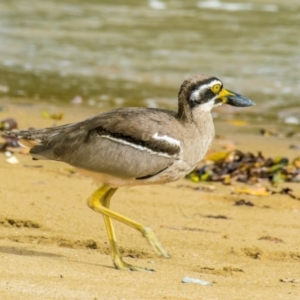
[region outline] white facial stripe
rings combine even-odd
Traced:
[[[195,101],[199,99],[199,94],[201,90],[199,89],[196,90],[191,94],[190,99],[191,101]]]
[[[162,136],[158,136],[158,133],[156,133],[151,137],[157,140],[165,141],[166,142],[172,145],[180,146],[180,141],[177,140],[173,138],[166,135]]]
[[[218,80],[214,80],[209,83],[204,85],[202,85],[199,89],[199,91],[201,91],[205,89],[206,89],[210,88],[209,89],[216,84],[218,84],[222,85],[222,83]]]
[[[107,135],[102,135],[101,137],[117,142],[121,144],[123,144],[132,147],[141,151],[147,151],[148,153],[160,156],[167,157],[173,157],[173,156],[166,153],[160,152],[156,152],[146,147],[145,147],[128,142],[121,139],[115,138],[111,136]]]
[[[196,90],[191,94],[190,100],[194,101],[199,99],[199,97],[200,93],[204,90],[210,89],[213,85],[218,84],[222,85],[222,84],[218,79],[217,81],[216,79],[212,81],[207,84],[203,85],[202,85]]]
[[[215,105],[215,101],[218,97],[217,95],[209,101],[199,105],[199,107],[198,105],[199,110],[203,111],[207,111],[207,112],[211,111],[211,109],[217,106],[219,106],[223,104],[224,103],[220,102],[216,104]]]
[[[211,111],[214,106],[214,102],[213,101],[209,101],[209,102],[204,103],[198,106],[198,109],[202,111],[208,112]]]
[[[222,83],[218,80],[213,80],[213,81],[209,83],[209,87],[211,87],[215,85],[215,84],[219,84],[222,85]]]

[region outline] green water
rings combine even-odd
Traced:
[[[108,1],[8,0],[1,0],[0,5],[0,99],[26,99],[33,102],[46,101],[57,103],[70,103],[75,96],[80,96],[84,103],[98,107],[113,107],[126,105],[145,106],[157,106],[175,108],[178,89],[183,80],[191,75],[201,73],[214,75],[222,79],[226,87],[252,98],[260,107],[259,112],[266,117],[277,118],[280,111],[297,107],[300,99],[300,1],[269,1],[265,0],[241,1],[193,1],[189,0],[151,1]]]

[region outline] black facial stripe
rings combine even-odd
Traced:
[[[189,100],[189,104],[191,108],[192,108],[201,104],[205,103],[209,101],[213,98],[214,98],[216,94],[214,93],[209,89],[205,91],[202,92],[204,93],[201,93],[201,101],[197,100],[190,100],[190,97]]]
[[[111,132],[106,129],[102,127],[99,127],[95,129],[96,133],[100,136],[108,136],[139,146],[147,148],[153,152],[164,153],[169,155],[173,155],[178,154],[180,150],[179,146],[175,145],[172,145],[166,142],[153,139],[145,141],[146,140],[141,140],[132,136],[125,135],[121,133],[117,133]]]
[[[188,90],[188,95],[190,99],[190,96],[193,92],[194,91],[199,87],[199,82],[197,83],[191,84]],[[220,81],[217,78],[213,77],[202,81],[201,84],[202,85],[208,84],[213,81],[216,80]]]

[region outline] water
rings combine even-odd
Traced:
[[[300,1],[282,1],[254,0],[245,2],[209,0],[198,1],[160,0],[97,1],[93,0],[80,1],[36,0],[27,1],[17,0],[1,0],[0,5],[0,99],[26,99],[34,102],[41,101],[51,101],[57,103],[70,103],[75,96],[80,96],[84,102],[97,107],[114,107],[127,105],[176,108],[178,88],[184,79],[193,74],[203,73],[214,75],[220,78],[228,88],[250,97],[259,104],[259,111],[263,116],[277,118],[280,112],[287,110],[291,111],[298,106],[300,91]]]

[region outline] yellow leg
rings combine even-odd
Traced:
[[[152,247],[155,252],[158,256],[170,257],[168,253],[164,249],[155,235],[151,228],[143,226],[143,225],[121,215],[109,209],[110,201],[111,198],[116,191],[116,188],[112,188],[106,185],[104,185],[96,190],[88,200],[87,203],[89,207],[95,211],[100,213],[103,215],[112,253],[113,262],[116,268],[122,270],[130,270],[134,271],[141,270],[153,271],[148,269],[137,267],[125,263],[120,255],[119,249],[116,240],[116,238],[112,223],[111,218],[115,219],[140,231],[147,240]]]

